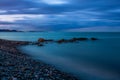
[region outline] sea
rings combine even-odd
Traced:
[[[23,46],[19,47],[20,50],[25,53],[37,60],[42,61],[55,67],[60,70],[64,72],[66,72],[74,76],[75,76],[81,80],[120,80],[120,32],[0,32],[0,38],[3,39],[13,40],[24,41],[31,41],[36,42],[39,38],[52,39],[56,40],[63,39],[70,39],[76,37],[76,38],[83,37],[89,38],[94,37],[99,39],[95,41],[88,40],[86,41],[82,41],[71,43],[64,43],[60,44],[52,42],[48,43],[45,43],[44,46],[31,45]]]

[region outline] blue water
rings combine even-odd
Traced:
[[[120,33],[101,33],[89,32],[83,33],[85,32],[80,33],[78,32],[74,33],[66,32],[16,32],[12,32],[6,33],[8,32],[4,32],[0,33],[0,38],[12,40],[32,41],[37,41],[38,38],[54,39],[57,40],[63,38],[67,39],[75,37],[86,37],[90,38],[91,37],[96,37],[100,39],[96,41],[84,41],[73,43],[60,44],[54,43],[49,43],[44,45],[46,46],[40,47],[35,45],[23,46],[19,49],[21,50],[32,56],[33,58],[46,62],[46,63],[54,65],[57,68],[64,71],[72,74],[78,77],[82,80],[120,80]]]

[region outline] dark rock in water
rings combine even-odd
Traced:
[[[57,43],[62,43],[67,41],[64,39],[60,39],[62,40],[58,40]]]
[[[55,41],[51,39],[49,39],[44,41],[49,42]]]
[[[76,42],[77,40],[77,38],[73,38],[68,41],[70,42]]]
[[[94,37],[89,39],[89,38],[82,37],[80,38],[76,38],[66,39],[62,39],[55,41],[52,39],[45,40],[44,38],[39,38],[37,43],[35,44],[38,45],[43,46],[38,43],[45,42],[45,43],[52,42],[56,42],[60,44],[63,43],[69,43],[81,41],[92,40],[97,40],[99,39],[95,38]]]
[[[91,40],[99,40],[96,38],[91,38]]]
[[[33,42],[29,43],[29,45],[36,45],[40,43],[37,42]]]
[[[45,39],[44,38],[40,38],[39,37],[38,42],[45,42]]]
[[[65,43],[70,42],[83,41],[88,40],[88,38],[73,38],[68,40],[62,39],[57,41],[57,43],[63,43],[64,42]]]
[[[73,38],[70,40],[74,42],[77,41],[81,41],[88,40],[88,38]]]
[[[38,44],[38,46],[45,46],[42,44]]]
[[[87,38],[76,38],[76,40],[82,41],[87,40],[89,39]]]
[[[43,38],[39,38],[38,41],[39,42],[51,42],[55,40],[49,39],[47,40]]]
[[[69,40],[67,41],[69,42],[76,42],[76,40],[71,39]]]

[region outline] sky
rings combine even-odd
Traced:
[[[75,31],[79,32],[83,31],[90,31],[111,31],[120,32],[120,0],[0,0],[0,29],[8,29],[23,30],[25,31],[29,30],[46,31]]]

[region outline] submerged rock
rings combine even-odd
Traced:
[[[55,41],[52,39],[45,40],[44,38],[39,38],[38,41],[37,45],[43,46],[38,43],[42,42],[47,42],[45,43],[52,42],[56,42],[60,44],[63,43],[69,43],[81,41],[94,40],[98,40],[98,39],[93,37],[89,39],[89,38],[82,37],[80,38],[76,38],[66,39],[62,39]]]
[[[44,41],[49,42],[55,41],[51,39],[49,39]]]
[[[48,40],[43,38],[39,38],[38,41],[39,42],[51,42],[55,40],[49,39]]]
[[[59,43],[68,42],[64,39],[60,39],[62,40],[58,40],[57,43]]]
[[[42,44],[38,44],[38,46],[45,46]]]
[[[73,38],[71,39],[67,39],[69,40],[62,39],[55,42],[60,43],[65,43],[69,42],[70,44],[70,42],[83,41],[88,40],[88,38]]]
[[[94,38],[89,38],[92,40],[97,40],[99,39],[92,37]]]
[[[88,40],[88,38],[77,38],[77,40],[81,41]]]

